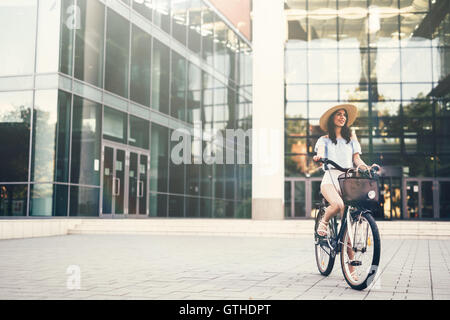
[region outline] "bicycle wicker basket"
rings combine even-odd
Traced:
[[[338,179],[342,194],[343,200],[349,203],[368,204],[373,204],[379,202],[379,183],[378,178],[365,175],[350,170],[347,172],[339,175]]]

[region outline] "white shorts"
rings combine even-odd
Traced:
[[[342,195],[340,187],[338,180],[338,177],[344,173],[336,169],[332,169],[330,170],[326,170],[323,177],[321,184],[321,188],[323,184],[324,185],[333,185],[333,182],[336,189],[337,189],[339,194]],[[331,176],[330,178],[330,174],[331,172]]]

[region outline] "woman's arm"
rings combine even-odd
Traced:
[[[369,166],[360,158],[360,154],[358,153],[354,153],[353,156],[353,162],[357,168],[359,166],[365,166],[368,170]],[[359,141],[357,139],[356,133],[352,129],[351,140]]]

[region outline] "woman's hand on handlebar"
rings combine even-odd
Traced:
[[[321,158],[322,160],[322,156],[318,155],[315,155],[313,158],[314,161],[316,162],[320,160]]]

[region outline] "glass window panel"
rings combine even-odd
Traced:
[[[326,50],[312,50],[308,51],[308,75],[310,83],[338,83],[338,59],[337,51],[332,49]]]
[[[410,177],[434,177],[434,157],[430,156],[416,155],[409,155],[404,157],[402,166],[404,171],[408,172],[406,175]]]
[[[205,164],[201,166],[201,185],[200,190],[201,196],[207,197],[211,197],[212,191],[212,177],[213,179],[212,165]],[[205,146],[204,149],[202,150],[205,150]]]
[[[375,65],[371,67],[371,78],[373,82],[385,83],[392,82],[400,82],[400,55],[399,50],[379,49],[373,52],[375,53],[371,57],[371,63]]]
[[[225,197],[230,200],[233,200],[235,197],[234,192],[235,194],[235,183],[236,179],[235,172],[235,165],[233,164],[228,164],[226,165],[225,166]]]
[[[112,10],[108,9],[107,23],[106,42],[105,83],[105,89],[124,97],[128,97],[128,76],[129,54],[129,35],[130,22]]]
[[[351,6],[342,7],[342,3],[338,16],[338,25],[339,30],[338,34],[339,40],[339,44],[340,48],[354,48],[367,47],[367,24],[366,20],[367,14],[367,10],[364,8],[360,8],[361,5],[365,7],[365,3],[358,2],[352,1]],[[349,8],[354,9],[349,11]]]
[[[308,121],[305,119],[300,119],[298,120],[286,120],[285,123],[285,135],[288,137],[302,137],[307,135]],[[302,152],[298,152],[296,153],[300,153]]]
[[[91,101],[75,96],[74,95],[73,108],[72,139],[71,166],[71,182],[88,185],[99,185],[100,177],[100,156],[101,134],[101,105]]]
[[[30,137],[31,109],[33,96],[31,91],[26,91],[22,92],[0,92],[0,148],[3,154],[0,158],[0,181],[9,182],[19,182],[28,180],[29,141]]]
[[[309,48],[315,48],[313,49],[324,48],[336,48],[338,44],[337,39],[337,19],[336,10],[327,10],[326,12],[322,9],[327,6],[324,2],[324,7],[320,7],[314,12],[315,9],[309,7],[309,13],[308,18],[311,37],[309,41]],[[336,5],[330,1],[326,1],[332,6]],[[315,2],[311,2],[312,6],[316,6],[318,4]]]
[[[73,25],[77,21],[73,19],[74,7],[74,0],[61,0],[61,12],[60,27],[61,33],[60,37],[59,60],[59,68],[60,72],[70,75],[72,75],[73,46],[74,30]]]
[[[213,212],[213,218],[225,218],[225,201],[221,200],[214,199],[213,202],[214,207]]]
[[[329,102],[309,102],[309,114],[308,118],[314,118],[319,119],[323,113],[331,107],[338,104],[338,102],[336,101],[331,101]]]
[[[150,196],[150,201],[149,203],[150,207],[150,211],[149,215],[152,217],[167,217],[167,195],[163,194],[157,194],[151,193]]]
[[[402,64],[401,62],[402,70],[402,74],[401,72],[403,82],[432,82],[432,73],[431,48],[417,48],[411,49],[403,48],[401,52],[402,58]]]
[[[139,13],[147,19],[151,21],[152,21],[152,16],[153,12],[152,8],[153,4],[154,1],[150,0],[133,0],[132,6],[135,11]]]
[[[305,154],[308,153],[307,142],[306,138],[292,138],[288,136],[285,141],[286,145],[285,153]]]
[[[200,199],[197,197],[186,197],[186,217],[200,217]]]
[[[439,184],[439,195],[440,201],[439,205],[440,211],[440,218],[443,219],[450,219],[450,197],[447,196],[450,194],[450,181],[440,181]]]
[[[27,199],[28,185],[8,185],[0,184],[0,216],[26,216],[27,204]]]
[[[339,100],[344,102],[349,101],[355,101],[368,100],[368,93],[369,93],[366,86],[362,87],[361,85],[357,84],[349,85],[351,84],[345,85],[341,84],[338,89],[339,89]]]
[[[184,197],[182,196],[169,195],[169,205],[168,216],[171,217],[184,217]]]
[[[289,101],[294,100],[307,101],[308,99],[308,94],[307,89],[308,89],[307,85],[286,85],[286,99]]]
[[[446,116],[448,117],[437,117],[436,120],[436,133],[437,135],[441,135],[449,138],[447,138],[449,141],[450,142],[450,117]]]
[[[370,47],[375,48],[398,48],[399,44],[399,40],[401,35],[400,31],[398,10],[393,1],[390,7],[385,4],[381,4],[378,6],[369,8],[369,16],[364,27],[368,30],[369,35]]]
[[[294,209],[294,216],[297,217],[305,217],[305,197],[306,199],[305,190],[305,182],[303,181],[296,181],[295,183],[294,200],[295,198]]]
[[[399,116],[395,116],[391,117],[372,117],[372,127],[374,135],[387,136],[400,136],[402,133],[402,126],[403,122]]]
[[[400,111],[400,103],[398,102],[377,102],[372,104],[372,115],[373,117],[382,116],[395,116],[399,115]]]
[[[214,38],[214,20],[215,16],[212,11],[205,7],[203,11],[203,17],[201,30],[202,40],[203,59],[210,65],[213,65]]]
[[[95,217],[99,216],[99,202],[100,188],[92,188],[77,186],[70,186],[70,203],[69,216],[90,216]]]
[[[432,41],[434,46],[446,46],[450,45],[450,32],[449,34],[450,26],[450,2],[446,1],[436,1],[434,5],[431,10],[430,16],[441,17],[438,19],[434,20],[435,24],[434,23],[435,27]],[[442,12],[446,12],[446,15],[441,15]]]
[[[213,203],[211,202],[214,200],[210,199],[206,199],[202,198],[200,200],[200,207],[201,209],[200,216],[206,218],[212,218],[212,214],[213,212],[212,207]]]
[[[287,102],[286,104],[285,117],[288,118],[306,118],[307,116],[307,104],[306,102],[302,103],[298,102]]]
[[[315,162],[309,159],[313,159],[308,155],[298,155],[295,154],[291,155],[285,155],[285,177],[301,177],[310,176],[320,169]]]
[[[151,58],[151,36],[133,24],[132,33],[131,56],[130,88],[130,98],[135,101],[148,107],[150,103],[150,78],[151,68],[150,64]]]
[[[154,5],[154,13],[153,20],[154,24],[161,28],[163,30],[168,33],[170,33],[170,0],[155,0],[153,1]]]
[[[192,0],[188,9],[189,22],[188,37],[188,46],[190,50],[198,54],[202,53],[201,52],[201,41],[202,35],[201,37],[202,29],[202,10],[204,10],[204,3],[200,0]]]
[[[170,51],[168,47],[164,45],[160,42],[154,39],[153,46],[152,76],[152,103],[151,107],[154,109],[169,115],[169,101],[170,79]]]
[[[285,193],[284,191],[285,203],[284,207],[285,209],[285,217],[291,217],[291,203],[292,199],[291,190],[291,182],[289,181],[285,181]]]
[[[30,207],[30,216],[67,216],[68,192],[68,186],[64,185],[50,184],[31,184]]]
[[[149,121],[135,117],[130,115],[130,133],[128,141],[130,145],[138,147],[145,149],[149,149]]]
[[[176,53],[172,51],[172,73],[171,100],[171,115],[176,118],[183,120],[185,120],[186,89],[187,85],[186,83],[187,79],[186,64],[186,60]]]
[[[367,62],[364,65],[362,60],[364,56],[359,49],[350,50],[352,49],[339,50],[339,78],[340,82],[353,83],[358,83],[364,76],[361,69],[363,66],[364,73],[367,74],[368,66]]]
[[[379,83],[375,83],[371,85],[375,87],[376,87],[377,97],[379,101],[396,100],[400,100],[401,98],[401,93],[400,84],[389,84]],[[395,101],[393,104],[396,105]]]
[[[30,74],[34,72],[35,50],[36,26],[37,6],[37,2],[33,0],[18,0],[14,1],[0,1],[0,20],[3,26],[0,30],[0,59],[1,63],[0,72],[0,76],[9,75]]]
[[[372,138],[373,148],[373,152],[382,153],[394,153],[399,154],[401,151],[401,140],[400,138],[380,137],[374,137]]]
[[[104,138],[122,143],[126,143],[127,129],[127,115],[124,113],[105,106],[104,109],[104,115],[103,134]]]
[[[188,69],[188,73],[189,81],[188,79],[187,106],[187,121],[190,123],[201,122],[201,100],[202,88],[201,69],[195,65],[189,62]]]
[[[47,181],[45,182],[58,181],[67,182],[68,178],[68,162],[69,140],[70,112],[71,95],[62,91],[50,90],[44,91],[36,91],[35,98],[34,114],[33,133],[32,162],[31,181]]]
[[[309,85],[309,95],[308,97],[310,101],[319,100],[325,101],[329,101],[338,100],[338,86],[336,85]]]
[[[214,26],[214,66],[216,70],[220,72],[226,76],[229,76],[229,60],[228,53],[226,49],[226,45],[228,40],[228,34],[227,36],[228,28],[225,23],[216,16]]]
[[[426,99],[428,94],[432,91],[432,87],[431,83],[423,83],[421,84],[403,84],[402,87],[402,96],[403,100],[416,99]]]
[[[404,120],[404,132],[405,136],[410,135],[431,135],[433,131],[432,127],[433,121],[431,117],[423,118],[414,118],[404,117],[403,122]]]
[[[285,50],[285,80],[287,84],[302,83],[307,83],[307,50]]]
[[[429,23],[429,19],[424,20],[426,13],[418,14],[403,13],[401,16],[401,47],[431,47],[431,27]]]
[[[184,178],[185,174],[185,163],[178,164],[174,162],[172,158],[169,161],[169,192],[171,193],[184,194],[185,188]],[[171,141],[170,144],[171,147],[170,150],[173,150],[175,146],[181,143],[181,139],[177,141]],[[183,136],[182,140],[183,139],[190,139],[190,137]],[[183,150],[183,152],[188,152],[188,150]],[[184,154],[180,154],[180,156],[184,156]],[[169,133],[172,134],[172,131]]]
[[[151,141],[151,151],[150,182],[150,190],[155,191],[163,192],[167,192],[168,164],[168,158],[170,154],[168,147],[168,129],[158,125],[152,122]]]
[[[440,155],[436,157],[436,176],[439,177],[450,177],[450,155]],[[448,197],[448,194],[445,195]]]
[[[172,27],[172,34],[174,38],[186,46],[187,28],[186,29],[187,22],[187,9],[189,5],[190,0],[177,0],[171,1]]]
[[[403,112],[405,116],[413,118],[414,117],[432,117],[433,115],[433,106],[431,101],[424,100],[422,101],[418,100],[420,101],[413,101],[409,102],[405,101],[403,103]]]
[[[39,19],[38,23],[37,46],[36,69],[38,73],[54,73],[58,71],[58,67],[59,57],[58,57],[60,41],[60,20],[61,10],[60,6],[61,0],[56,5],[54,0],[41,0],[39,3],[39,11],[38,15]]]
[[[433,81],[436,82],[443,80],[450,74],[450,49],[446,48],[438,47],[436,48],[432,48],[433,70]]]
[[[79,79],[87,82],[98,87],[102,87],[103,77],[103,57],[104,35],[104,12],[105,8],[103,4],[96,0],[80,0],[76,3],[80,11],[80,27],[76,30],[75,53],[75,59],[74,76]]]

